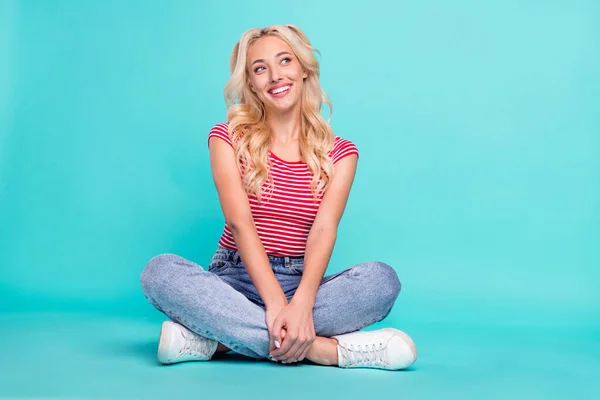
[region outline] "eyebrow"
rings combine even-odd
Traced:
[[[292,55],[289,52],[285,51],[279,53],[274,57],[278,57],[285,54]],[[256,63],[261,62],[265,62],[265,60],[263,59],[256,59],[251,65],[251,66],[255,64]]]

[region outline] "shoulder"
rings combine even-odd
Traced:
[[[350,140],[336,135],[334,146],[330,153],[330,155],[334,164],[343,158],[353,154],[359,156],[358,147]]]
[[[228,131],[229,125],[226,121],[225,123],[218,123],[213,126],[210,130],[208,136],[209,144],[210,142],[210,138],[215,137],[219,138],[223,140],[233,147],[233,145],[230,137]]]

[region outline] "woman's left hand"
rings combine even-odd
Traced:
[[[273,332],[280,332],[283,327],[286,332],[279,349],[274,349],[270,354],[274,360],[286,363],[290,363],[303,360],[310,349],[316,337],[314,327],[312,311],[312,307],[301,303],[296,303],[292,300],[288,305],[283,308],[277,316],[273,325]]]

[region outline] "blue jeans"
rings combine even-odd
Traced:
[[[141,275],[141,283],[144,294],[150,303],[173,320],[202,336],[216,340],[238,353],[254,358],[267,358],[269,351],[269,337],[265,317],[265,307],[241,260],[239,252],[218,247],[206,271],[200,265],[173,254],[163,254],[153,257],[146,266]],[[373,261],[361,263],[338,273],[324,277],[318,290],[313,309],[314,328],[317,336],[328,337],[356,331],[384,319],[390,312],[401,289],[400,282],[394,269],[383,262]],[[268,256],[273,271],[289,301],[293,296],[301,280],[304,263],[303,257],[282,257]]]

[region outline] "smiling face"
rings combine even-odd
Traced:
[[[308,75],[288,44],[283,40],[274,36],[263,36],[257,40],[248,48],[247,59],[247,66],[250,88],[264,104],[267,113],[286,113],[290,111],[299,109],[304,79]]]

